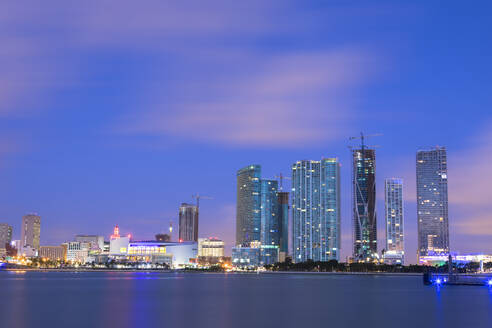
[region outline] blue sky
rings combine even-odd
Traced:
[[[467,7],[462,1],[426,1],[408,2],[386,1],[315,1],[310,3],[289,1],[251,1],[247,3],[224,1],[148,1],[139,4],[128,1],[56,1],[47,6],[34,1],[30,5],[7,2],[0,4],[0,194],[2,201],[0,220],[14,225],[14,236],[18,238],[22,214],[35,211],[42,216],[42,245],[63,242],[80,233],[109,235],[114,224],[139,239],[150,239],[156,233],[165,231],[171,218],[176,226],[179,203],[189,201],[193,192],[214,196],[201,204],[200,236],[219,236],[231,245],[235,237],[235,170],[252,163],[261,164],[266,179],[280,172],[290,175],[290,165],[297,160],[339,156],[342,166],[342,256],[351,254],[350,157],[347,138],[360,132],[384,134],[369,142],[377,145],[378,216],[380,249],[384,239],[382,190],[384,177],[405,178],[406,251],[411,261],[416,261],[415,150],[441,144],[448,147],[451,249],[463,252],[492,252],[492,206],[488,192],[492,179],[490,168],[492,141],[492,87],[490,2],[476,1]]]

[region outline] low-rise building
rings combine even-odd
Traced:
[[[90,243],[85,243],[73,241],[68,243],[67,247],[66,260],[68,261],[82,263],[82,264],[86,263],[89,256]]]
[[[61,246],[40,246],[39,253],[39,257],[51,259],[49,260],[55,260],[65,261],[66,259],[66,248],[60,245]]]
[[[90,244],[90,250],[93,251],[103,251],[104,247],[104,238],[103,236],[93,235],[76,235],[74,241],[88,243]]]
[[[402,251],[386,251],[383,255],[383,261],[385,264],[394,265],[404,265],[404,252]]]
[[[215,257],[219,258],[224,257],[224,250],[225,242],[217,238],[210,237],[208,238],[198,238],[198,257]]]
[[[260,248],[252,247],[246,247],[239,246],[232,248],[232,266],[240,268],[255,268],[261,265],[261,261],[260,263],[261,255]]]
[[[460,254],[452,253],[451,255],[453,263],[460,263],[464,264],[472,262],[480,263],[480,262],[484,263],[488,263],[492,262],[492,255],[478,254]],[[419,257],[419,265],[439,266],[444,265],[448,260],[450,254],[440,253],[439,254],[423,256]]]

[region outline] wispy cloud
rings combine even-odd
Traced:
[[[206,85],[197,86],[191,93],[203,97],[192,101],[170,102],[156,95],[168,93],[160,90],[149,96],[154,100],[149,111],[130,115],[126,122],[122,123],[121,131],[138,134],[158,134],[174,136],[206,142],[220,143],[230,145],[269,146],[302,146],[311,141],[331,140],[347,133],[350,119],[355,115],[350,91],[366,81],[374,73],[377,62],[374,55],[369,51],[357,48],[346,48],[313,53],[288,54],[261,57],[251,54],[246,71],[238,72],[234,67],[230,69],[238,74],[224,80],[224,77],[211,78]],[[236,66],[241,63],[229,63]]]

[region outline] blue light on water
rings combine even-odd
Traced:
[[[492,279],[491,279],[487,281],[487,285],[490,287],[492,287]]]

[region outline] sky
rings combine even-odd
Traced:
[[[452,251],[492,253],[492,204],[489,192],[492,181],[492,75],[491,2],[475,0],[471,6],[461,1],[269,1],[85,1],[22,2],[4,1],[0,5],[0,221],[13,225],[15,239],[20,237],[21,216],[34,211],[42,217],[41,244],[50,245],[71,240],[75,234],[110,235],[115,224],[138,239],[152,239],[155,234],[166,231],[171,220],[176,228],[179,203],[193,201],[191,195],[198,193],[214,198],[200,202],[200,237],[221,237],[231,248],[235,238],[236,170],[250,164],[261,164],[264,178],[291,174],[291,164],[298,160],[337,156],[342,164],[342,259],[352,252],[350,163],[349,138],[362,132],[383,134],[367,141],[377,147],[378,236],[380,249],[384,248],[384,177],[402,177],[405,182],[405,245],[408,262],[415,263],[417,237],[415,179],[415,151],[438,145],[448,147],[450,244]]]

